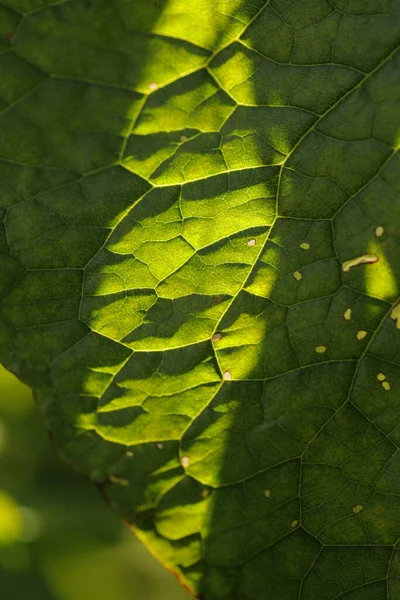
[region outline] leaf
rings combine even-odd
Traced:
[[[207,600],[298,600],[394,600],[400,593],[399,417],[400,381],[398,310],[400,271],[399,57],[400,9],[395,0],[215,0],[136,0],[61,0],[4,0],[1,7],[0,164],[1,195],[0,356],[5,365],[33,387],[36,399],[62,456],[99,486],[113,508],[194,594]]]

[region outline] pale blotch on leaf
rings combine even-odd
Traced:
[[[326,352],[328,347],[321,345],[315,347],[315,352],[319,354],[322,354]]]
[[[201,495],[203,499],[205,499],[209,497],[211,493],[211,489],[209,488],[203,488],[201,492]]]
[[[377,237],[381,237],[384,233],[384,228],[381,226],[377,226],[375,230],[375,234]]]
[[[346,261],[342,264],[342,269],[344,272],[348,272],[352,268],[359,265],[364,264],[370,264],[374,263],[378,261],[378,257],[376,255],[370,254],[365,254],[365,255],[357,257],[353,259]]]
[[[180,141],[184,142],[188,140],[187,136],[183,135],[181,136],[180,137]]]
[[[221,340],[223,336],[221,333],[217,332],[213,334],[212,339],[213,342],[216,342]]]
[[[357,332],[356,336],[358,340],[362,340],[366,338],[368,334],[368,332],[364,330],[361,330]]]
[[[396,320],[396,328],[399,329],[400,329],[400,303],[398,303],[394,308],[391,313],[391,320],[392,318],[395,322]]]
[[[264,494],[265,498],[270,498],[271,496],[271,491],[269,489],[265,489],[267,490],[264,490]]]
[[[150,83],[148,87],[152,91],[156,90],[158,87],[157,83],[153,82],[151,83]]]
[[[226,380],[230,380],[232,379],[232,375],[229,371],[225,371],[223,374],[223,379]]]
[[[134,452],[133,452],[129,450],[125,452],[125,457],[128,458],[133,458],[134,456]]]
[[[381,384],[383,389],[386,391],[389,391],[391,388],[391,386],[389,382],[387,381],[383,381]]]
[[[252,238],[253,239],[249,239],[246,243],[247,246],[252,247],[256,245],[256,239]]]
[[[308,242],[304,242],[300,244],[300,248],[304,250],[309,250],[311,246],[310,245]]]
[[[180,461],[183,468],[188,468],[190,464],[190,458],[187,456],[182,456]]]
[[[344,312],[344,319],[348,321],[351,320],[352,314],[352,310],[353,309],[349,308]]]
[[[291,526],[292,528],[296,528],[299,524],[299,521],[298,520],[294,520],[293,522],[292,520]]]
[[[156,447],[158,450],[162,450],[164,446],[163,443],[159,442],[160,443],[156,443]]]
[[[364,506],[359,504],[354,506],[353,506],[352,510],[354,514],[359,514],[364,508]]]
[[[298,281],[302,280],[303,276],[301,272],[299,271],[295,271],[293,274],[294,278]]]
[[[384,374],[381,372],[377,374],[377,380],[381,382],[385,380],[386,378],[385,374]]]

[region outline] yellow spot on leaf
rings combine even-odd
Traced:
[[[384,374],[380,372],[380,373],[377,374],[377,380],[381,382],[385,380],[386,378],[385,374]]]
[[[374,263],[378,261],[378,257],[376,255],[372,254],[365,254],[365,255],[357,257],[353,259],[346,261],[342,264],[342,271],[347,272],[352,268],[361,264],[367,264]]]
[[[182,456],[180,461],[182,466],[182,467],[186,468],[189,467],[190,463],[190,458],[187,456]]]
[[[359,504],[354,506],[353,506],[352,510],[354,514],[359,514],[364,508],[364,506]]]
[[[356,335],[358,340],[362,340],[366,338],[368,334],[368,332],[364,330],[359,330]]]
[[[391,388],[391,386],[389,382],[387,381],[383,381],[381,384],[383,389],[386,391],[389,391]]]
[[[295,271],[293,274],[294,278],[298,281],[300,281],[303,277],[302,273],[299,271]]]
[[[344,313],[344,319],[348,321],[351,320],[352,313],[352,309],[350,308],[348,308]]]
[[[301,248],[305,250],[309,250],[310,248],[310,244],[308,242],[304,242],[300,244],[300,248]]]
[[[202,498],[204,498],[204,499],[210,496],[211,492],[212,491],[208,488],[203,488],[202,492],[201,493]]]
[[[395,322],[396,320],[396,328],[399,329],[400,329],[400,303],[398,303],[394,308],[391,313],[391,320],[392,318]]]
[[[315,352],[319,354],[322,354],[326,352],[327,348],[326,346],[321,345],[316,347],[315,348]]]
[[[180,141],[181,141],[183,142],[188,140],[187,136],[183,135],[181,136],[180,137]]]
[[[375,234],[377,237],[381,237],[382,236],[384,232],[384,228],[381,226],[377,226],[375,230]]]
[[[214,334],[213,333],[212,340],[214,342],[216,342],[221,340],[223,336],[222,335],[222,334],[218,332]]]
[[[127,452],[126,450],[125,457],[129,458],[133,458],[134,457],[134,453],[132,451],[128,450]]]
[[[149,87],[149,89],[153,91],[157,89],[158,86],[157,83],[153,82],[151,83],[150,83],[148,87]]]
[[[249,239],[246,243],[247,246],[251,247],[256,245],[256,241],[253,237],[252,239]]]
[[[156,442],[156,447],[158,450],[162,450],[164,446],[161,442],[157,443]]]
[[[294,520],[293,522],[292,520],[291,526],[292,528],[296,528],[299,524],[299,521],[298,520]]]
[[[271,496],[271,491],[269,489],[265,489],[267,490],[264,490],[264,494],[265,498],[270,498]]]
[[[230,380],[232,379],[232,375],[229,371],[225,371],[223,374],[223,379],[226,380]]]

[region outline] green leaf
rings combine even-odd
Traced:
[[[400,8],[397,0],[152,0],[61,0],[3,0],[0,10],[0,218],[0,358],[5,365],[33,387],[36,399],[62,456],[99,486],[113,508],[193,593],[206,600],[360,600],[394,600],[400,595],[400,417],[400,308],[400,176],[400,85]]]

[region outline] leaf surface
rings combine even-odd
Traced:
[[[400,419],[400,322],[399,303],[400,267],[400,116],[400,8],[397,0],[193,0],[112,0],[2,0],[0,7],[0,219],[0,359],[31,387],[62,457],[99,486],[113,508],[194,594],[206,600],[335,600],[395,600],[400,594]]]

